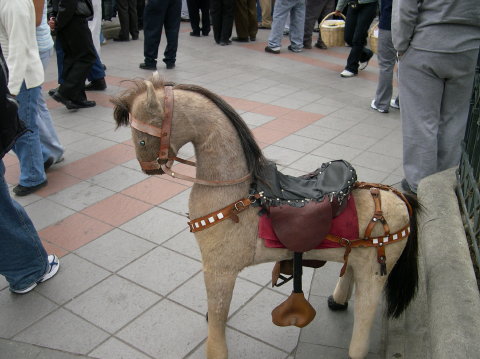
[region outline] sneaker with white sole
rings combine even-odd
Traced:
[[[369,61],[364,61],[366,62],[359,62],[359,65],[358,70],[360,70],[360,71],[365,69],[368,65]]]
[[[371,108],[381,113],[388,113],[388,110],[383,110],[376,107],[375,103],[375,99],[373,99],[371,103]]]
[[[348,78],[356,76],[358,74],[356,74],[345,69],[346,70],[343,70],[340,74],[341,77]]]
[[[391,99],[390,103],[390,107],[397,109],[400,109],[400,105],[396,103],[396,100],[395,99]]]
[[[25,294],[29,292],[34,289],[37,285],[37,284],[42,283],[53,277],[58,271],[59,269],[59,260],[57,256],[53,254],[48,256],[48,260],[49,266],[47,272],[36,282],[26,288],[20,290],[16,290],[10,289],[11,292],[18,294]]]

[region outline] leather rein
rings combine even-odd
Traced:
[[[175,156],[169,157],[170,142],[173,113],[174,100],[173,85],[166,85],[164,88],[164,116],[161,128],[139,121],[129,113],[129,121],[132,128],[160,139],[160,143],[158,157],[152,161],[142,161],[138,160],[141,167],[144,171],[161,169],[165,173],[172,177],[208,186],[219,186],[232,185],[242,183],[252,177],[250,173],[238,179],[219,181],[198,179],[172,171],[173,162],[177,161],[184,164],[192,166],[196,166],[195,162],[183,159]]]

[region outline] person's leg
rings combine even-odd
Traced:
[[[63,158],[64,149],[59,140],[58,136],[54,127],[53,122],[42,93],[39,93],[37,105],[37,123],[42,150],[43,162],[45,163],[50,160],[54,163],[57,162]],[[40,52],[40,56],[44,70],[46,70],[50,60],[51,54],[51,49],[46,51]]]
[[[172,0],[168,8],[166,13],[164,25],[165,29],[165,33],[167,40],[167,45],[164,53],[164,57],[163,62],[168,66],[174,65],[176,61],[176,56],[178,45],[178,39],[181,20],[181,0]]]
[[[273,20],[271,29],[268,40],[268,47],[275,50],[279,50],[281,47],[281,42],[286,21],[287,21],[287,16],[289,15],[291,7],[290,4],[291,0],[277,0],[275,3],[273,15]]]
[[[438,146],[438,134],[444,86],[444,80],[438,77],[431,65],[434,53],[414,49],[410,47],[407,51],[399,60],[399,90],[402,103],[401,113],[403,140],[403,164],[405,177],[411,189],[415,192],[421,179],[436,172],[438,168],[437,158]]]
[[[6,277],[11,289],[16,290],[21,290],[28,287],[37,281],[44,275],[47,270],[48,266],[47,254],[31,221],[23,207],[10,197],[7,185],[4,178],[5,168],[2,160],[0,160],[0,234],[0,252],[2,256],[0,263],[0,274]]]
[[[120,30],[117,37],[114,39],[117,39],[123,41],[128,41],[129,39],[129,13],[128,0],[116,0],[116,6],[118,13],[118,17],[120,24]]]
[[[144,56],[146,65],[157,65],[158,50],[160,43],[166,11],[167,5],[164,0],[150,0],[145,4],[144,19]]]
[[[440,121],[438,135],[438,166],[437,171],[441,171],[458,165],[460,160],[461,150],[461,142],[465,135],[475,72],[475,67],[478,54],[478,49],[455,54],[437,54],[435,63],[438,73],[442,74],[445,78],[445,88],[442,100]]]
[[[253,41],[256,37],[258,30],[258,24],[256,14],[256,0],[248,0],[247,3],[247,16],[248,30],[248,34],[251,40]]]
[[[190,24],[192,29],[192,35],[196,36],[200,36],[200,25],[199,27],[200,19],[199,12],[200,8],[199,4],[199,0],[187,0],[187,3],[190,20]]]
[[[202,26],[201,31],[204,36],[208,36],[209,32],[210,34],[211,27],[209,9],[210,9],[209,0],[200,0],[200,6],[202,21]]]
[[[234,12],[235,24],[236,29],[237,37],[231,40],[243,40],[248,41],[249,34],[248,27],[248,0],[235,0],[234,3],[235,8]]]
[[[221,41],[228,43],[232,34],[234,18],[234,0],[222,0],[222,24],[221,37]]]
[[[260,5],[262,13],[262,17],[261,28],[271,28],[272,24],[272,0],[260,0]]]
[[[305,16],[305,0],[297,0],[295,4],[292,8],[290,12],[290,33],[291,49],[295,51],[300,51],[303,47],[304,30]]]
[[[102,63],[100,59],[99,54],[95,51],[96,58],[94,63],[91,68],[87,76],[87,78],[90,82],[104,79],[105,77],[105,71]]]
[[[312,47],[312,35],[314,26],[319,16],[321,9],[323,5],[322,1],[318,0],[306,0],[305,20],[304,29],[303,41],[304,47],[308,49]]]
[[[221,29],[222,23],[222,16],[221,12],[222,6],[222,0],[210,0],[210,15],[211,15],[213,31],[214,35],[214,39],[217,44],[220,42]]]
[[[62,77],[64,62],[64,55],[63,48],[62,48],[59,36],[57,36],[55,40],[55,44],[54,46],[56,54],[57,62],[57,71],[58,75],[57,76],[58,78],[57,83],[62,85],[63,81],[63,77]]]
[[[44,163],[43,159],[38,126],[37,125],[37,110],[38,98],[41,92],[40,86],[31,89],[27,89],[24,82],[19,93],[16,98],[19,104],[19,109],[18,113],[19,117],[25,124],[29,131],[19,138],[13,148],[19,159],[20,165],[20,174],[19,185],[26,187],[33,187],[46,182],[46,177],[44,169]]]
[[[379,69],[379,78],[375,97],[374,104],[377,109],[387,112],[389,111],[390,103],[392,96],[392,89],[393,73],[396,61],[396,51],[393,46],[391,34],[390,30],[379,29],[378,42],[378,53],[377,53]]]
[[[319,18],[318,23],[320,24],[321,21],[329,14],[335,10],[335,0],[321,0],[321,5],[322,3],[321,9],[319,13]],[[320,45],[324,45],[322,46],[315,46],[324,49],[328,48],[327,47],[324,43],[321,36],[321,32],[319,31],[318,30],[318,35],[317,44]]]
[[[128,5],[129,27],[129,32],[132,38],[132,40],[137,40],[139,35],[138,25],[137,4],[137,0],[128,0]]]
[[[377,2],[372,3],[362,4],[357,6],[358,11],[356,24],[351,42],[352,47],[347,62],[346,70],[356,74],[358,72],[359,62],[366,62],[373,56],[373,52],[369,49],[364,48],[367,42],[368,30],[376,14],[377,6]],[[352,8],[349,8],[349,13]]]

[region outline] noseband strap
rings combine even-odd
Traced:
[[[199,179],[173,172],[171,169],[174,161],[192,166],[196,166],[195,162],[190,161],[176,157],[169,157],[170,142],[173,113],[174,100],[173,85],[166,85],[164,88],[164,116],[161,129],[153,125],[144,123],[139,121],[130,114],[129,118],[131,127],[141,132],[151,135],[160,139],[160,146],[157,159],[153,161],[139,161],[142,170],[156,170],[160,169],[165,173],[173,177],[204,185],[213,186],[218,186],[238,184],[246,181],[251,177],[251,173],[237,179],[233,180],[215,181]]]

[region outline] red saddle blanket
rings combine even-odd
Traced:
[[[352,195],[348,199],[347,205],[343,212],[332,220],[332,224],[329,233],[338,236],[351,240],[359,239],[358,219],[354,199]],[[265,246],[271,248],[286,248],[279,240],[276,235],[272,226],[270,217],[267,214],[260,217],[258,232],[260,238],[264,239]],[[326,240],[323,240],[315,249],[337,248],[341,246],[337,243]]]

